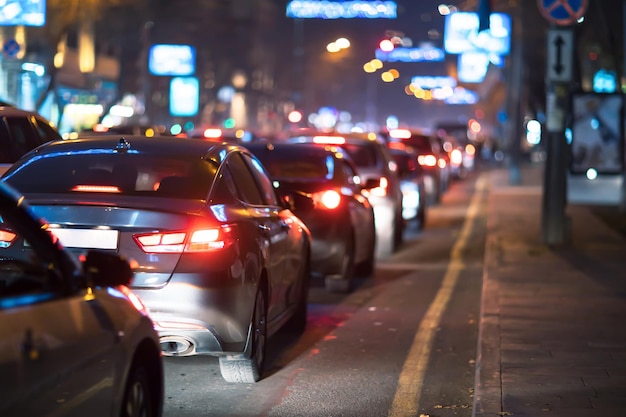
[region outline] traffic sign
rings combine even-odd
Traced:
[[[13,58],[17,56],[19,54],[20,50],[20,46],[18,42],[14,39],[8,39],[3,45],[3,53],[7,56]]]
[[[537,0],[539,10],[544,17],[550,22],[557,25],[564,26],[575,24],[580,18],[582,18],[588,7],[588,0]]]
[[[572,80],[573,54],[573,49],[574,35],[573,30],[567,29],[554,29],[550,28],[548,32],[547,37],[547,81],[568,82]]]

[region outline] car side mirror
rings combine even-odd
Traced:
[[[286,208],[294,212],[312,209],[314,204],[312,198],[305,193],[299,192],[290,192],[282,195],[282,199],[284,203]]]
[[[362,187],[364,189],[370,190],[375,188],[380,187],[380,179],[378,178],[370,178],[366,180]]]
[[[124,258],[116,254],[98,250],[89,250],[83,265],[84,272],[89,282],[93,285],[107,287],[113,287],[121,285],[129,285],[134,275],[129,262]]]

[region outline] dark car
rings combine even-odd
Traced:
[[[349,292],[355,274],[370,274],[374,266],[376,236],[373,207],[362,193],[363,188],[355,166],[348,155],[341,147],[293,144],[285,143],[258,143],[246,145],[259,159],[270,174],[277,188],[284,193],[294,196],[301,194],[306,195],[313,203],[309,205],[302,204],[295,214],[305,222],[311,232],[312,237],[311,260],[311,272],[324,278],[326,290],[333,292]]]
[[[435,137],[420,131],[405,129],[393,129],[386,133],[389,139],[388,143],[392,148],[394,143],[401,143],[403,147],[410,148],[410,152],[415,152],[418,156],[418,163],[423,167],[426,178],[426,185],[430,203],[438,203],[445,192],[448,188],[450,175],[449,161],[449,157]]]
[[[319,146],[333,145],[342,147],[348,154],[357,167],[358,173],[363,183],[367,185],[367,196],[374,209],[376,228],[376,255],[380,258],[389,257],[398,247],[402,241],[405,223],[402,217],[402,193],[396,170],[396,165],[384,140],[379,134],[372,132],[363,133],[359,132],[345,133],[303,130],[290,132],[291,136],[288,141],[294,143],[313,143]]]
[[[132,278],[132,271],[128,261],[116,254],[93,250],[86,252],[84,259],[80,261],[61,245],[48,223],[41,219],[22,197],[6,183],[0,182],[0,336],[2,343],[0,351],[0,416],[80,416],[115,417],[135,415],[160,417],[163,409],[164,387],[163,367],[158,336],[148,315],[136,296],[127,288]]]
[[[257,382],[262,375],[267,338],[284,325],[301,332],[306,324],[309,269],[310,233],[302,221],[292,213],[277,193],[261,163],[246,149],[234,144],[163,137],[157,138],[100,136],[91,138],[52,142],[28,154],[5,173],[3,179],[28,196],[35,211],[54,225],[53,231],[65,246],[80,254],[89,247],[124,255],[133,260],[134,278],[131,287],[147,307],[159,333],[163,354],[167,356],[218,355],[223,378],[233,382]]]
[[[22,110],[11,106],[0,106],[0,174],[4,171],[21,156],[38,146],[52,140],[61,140],[63,139],[53,124],[38,114],[34,112]]]
[[[403,219],[410,225],[414,225],[419,230],[423,228],[425,224],[428,204],[427,200],[425,176],[423,168],[417,161],[418,155],[406,149],[401,149],[393,148],[391,152],[398,167],[398,175],[400,179],[401,187],[403,195]]]

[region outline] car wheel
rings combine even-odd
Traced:
[[[299,290],[299,295],[295,312],[291,319],[286,323],[285,327],[287,331],[295,333],[300,333],[304,332],[307,323],[308,305],[308,300],[309,282],[310,272],[308,262],[302,262],[300,271],[300,275],[298,278],[301,282]]]
[[[132,367],[126,384],[122,406],[121,417],[155,417],[159,415],[158,410],[154,410],[154,400],[153,395],[157,395],[152,392],[147,370],[144,364],[137,364]]]
[[[355,268],[355,247],[354,238],[351,233],[346,242],[344,254],[342,258],[339,274],[333,275],[327,275],[325,278],[325,287],[328,292],[337,293],[346,293],[350,291]]]
[[[255,306],[251,328],[250,341],[252,345],[251,353],[249,358],[239,358],[219,357],[220,370],[223,378],[226,382],[240,383],[253,383],[259,381],[261,376],[265,359],[267,338],[267,312],[265,296],[262,290],[259,290],[256,295]]]

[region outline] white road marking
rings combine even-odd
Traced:
[[[448,268],[442,282],[441,286],[426,313],[415,336],[410,350],[404,363],[398,382],[394,399],[387,417],[413,417],[418,415],[419,403],[425,375],[436,330],[440,323],[442,315],[445,310],[457,283],[458,277],[461,271],[465,266],[462,260],[462,254],[468,242],[469,236],[478,213],[480,201],[487,186],[487,179],[484,173],[478,178],[475,191],[472,197],[461,232],[452,249]]]

